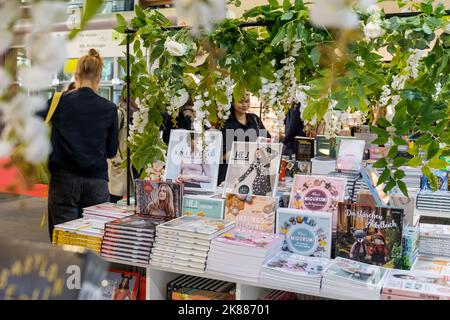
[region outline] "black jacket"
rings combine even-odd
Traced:
[[[50,172],[59,169],[67,170],[76,175],[88,178],[95,178],[108,180],[108,172],[107,159],[115,156],[118,149],[118,122],[117,107],[111,102],[95,93],[92,89],[85,87],[63,94],[51,121],[52,127],[51,140],[53,149],[49,161]],[[50,99],[46,110],[39,113],[41,117],[45,118],[51,103]]]

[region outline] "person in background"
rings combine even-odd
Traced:
[[[51,120],[52,126],[51,140],[52,146],[52,152],[49,159],[50,181],[48,195],[48,218],[50,239],[55,225],[82,217],[82,208],[110,201],[109,200],[107,158],[112,158],[117,154],[118,146],[118,122],[117,109],[115,105],[97,94],[103,67],[103,60],[95,49],[90,49],[88,54],[78,60],[75,77],[77,84],[77,89],[63,94]],[[43,118],[47,117],[48,109],[38,114]],[[47,104],[50,108],[51,99]]]
[[[283,154],[290,157],[294,154],[295,146],[295,137],[300,136],[306,136],[304,132],[304,125],[301,119],[300,104],[293,104],[289,110],[284,121],[285,127],[285,133],[284,137],[282,141],[284,147],[283,150]]]
[[[168,145],[170,138],[170,131],[173,129],[178,129],[193,130],[193,124],[195,115],[195,111],[193,109],[193,103],[191,98],[189,98],[188,102],[182,107],[176,120],[176,127],[172,121],[172,118],[166,110],[163,115],[163,123],[161,128],[162,132],[162,138],[165,144]]]
[[[119,146],[117,154],[113,158],[108,160],[109,186],[110,198],[110,202],[116,203],[127,195],[127,169],[122,166],[125,159],[126,161],[127,151],[127,98],[126,100],[127,88],[125,84],[122,90],[120,100],[117,106],[119,138]],[[138,109],[136,99],[130,97],[130,110],[132,116]],[[137,172],[133,169],[131,180],[133,177],[138,177]],[[129,185],[132,186],[133,182]]]
[[[250,93],[246,93],[244,97],[239,102],[235,103],[233,98],[231,105],[230,114],[222,129],[223,143],[223,160],[219,167],[218,185],[219,185],[225,180],[227,171],[227,159],[232,146],[233,141],[239,141],[256,142],[257,138],[260,137],[271,138],[260,118],[256,114],[248,112],[250,105]]]

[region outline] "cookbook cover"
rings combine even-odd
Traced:
[[[225,203],[224,199],[212,198],[204,196],[190,195],[185,195],[183,198],[183,216],[196,216],[212,218],[219,219],[223,219],[224,215],[224,209]]]

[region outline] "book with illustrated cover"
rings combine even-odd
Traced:
[[[213,191],[217,189],[218,172],[222,154],[222,134],[220,131],[208,130],[204,132],[204,141],[201,132],[197,132],[179,129],[177,130],[171,130],[167,154],[167,161],[164,180],[168,182],[172,182],[183,183],[186,190]]]
[[[227,221],[232,221],[236,223],[236,225],[243,228],[265,232],[274,232],[275,224],[276,198],[264,196],[243,195],[227,193],[225,203],[225,212],[224,219]]]
[[[325,276],[331,276],[334,278],[339,278],[345,280],[364,286],[371,287],[380,287],[380,289],[387,274],[387,269],[378,266],[367,264],[352,260],[347,259],[340,257],[336,257],[330,265],[325,271]]]
[[[341,257],[364,263],[377,265],[389,268],[401,268],[402,264],[402,239],[403,217],[403,210],[398,208],[374,207],[369,205],[354,203],[339,203],[337,232],[336,245],[336,257]]]
[[[360,169],[364,154],[365,144],[365,140],[347,139],[342,139],[340,142],[337,156],[336,169],[343,171],[359,171]]]
[[[157,226],[157,231],[172,230],[187,233],[191,233],[195,234],[199,237],[204,237],[208,239],[213,237],[220,232],[224,232],[230,229],[234,226],[233,222],[216,219],[207,218],[194,216],[183,216],[176,219]]]
[[[379,175],[376,169],[372,167],[366,167],[360,169],[360,173],[374,200],[377,206],[385,206],[389,204],[390,200],[390,196],[383,191],[385,187],[384,183],[378,185]]]
[[[266,263],[263,267],[270,269],[283,272],[284,273],[289,273],[294,275],[298,275],[310,277],[320,277],[326,268],[331,264],[332,260],[323,258],[306,257],[306,256],[288,252],[280,252]]]
[[[283,145],[279,143],[235,142],[234,141],[232,146],[228,161],[228,167],[224,186],[223,195],[225,198],[226,193],[243,194],[265,196],[275,196],[277,186],[279,177],[279,169],[281,161],[282,151]]]
[[[332,216],[333,233],[336,229],[337,217],[337,211],[338,203],[344,200],[346,185],[346,178],[332,178],[324,176],[310,176],[296,175],[294,180],[289,203],[289,208],[310,211],[318,211],[329,212]]]
[[[447,192],[448,190],[448,181],[449,175],[448,171],[444,170],[434,170],[433,173],[434,175],[437,179],[437,191],[443,192]],[[421,191],[430,192],[432,192],[432,187],[431,189],[430,183],[425,175],[422,176],[421,187]]]
[[[301,255],[330,258],[331,256],[332,228],[332,218],[328,212],[312,211],[301,211],[296,209],[280,208],[277,211],[277,216],[276,233],[285,235],[282,247],[282,251],[287,251]]]
[[[224,213],[224,208],[225,202],[223,199],[211,198],[203,196],[191,195],[184,195],[183,200],[183,216],[196,216],[212,218],[219,219],[223,219]]]
[[[296,160],[301,161],[310,161],[314,156],[314,138],[297,136],[296,138],[295,136],[294,152],[295,154]]]
[[[136,234],[140,233],[147,234],[152,234],[155,232],[156,226],[164,222],[164,220],[156,219],[147,216],[139,215],[134,215],[132,216],[116,220],[105,224],[105,229],[121,230],[117,232],[123,232],[128,234],[132,233]]]
[[[441,256],[437,256],[419,255],[414,264],[411,270],[422,272],[429,272],[441,274],[450,276],[450,257]]]
[[[288,160],[286,166],[286,179],[285,177],[286,182],[290,182],[294,179],[295,175],[310,175],[311,173],[312,165],[310,161],[306,161]]]
[[[136,199],[136,212],[139,214],[170,220],[181,216],[182,212],[181,211],[183,191],[183,186],[177,183],[161,182],[155,182],[148,180],[135,179]]]
[[[317,135],[315,139],[315,157],[323,156],[328,157],[335,159],[336,157],[336,143],[334,142],[322,135]]]
[[[102,300],[136,300],[138,292],[140,277],[138,273],[131,272],[113,269],[108,272],[105,285],[102,290]]]
[[[401,296],[412,297],[421,299],[440,300],[450,300],[450,276],[433,273],[415,271],[399,270],[394,269],[389,271],[388,277],[383,285],[382,293],[391,294]]]
[[[245,247],[261,248],[264,249],[272,246],[280,241],[281,235],[277,235],[272,233],[263,232],[241,228],[240,227],[236,227],[224,233],[213,240],[216,242],[224,243],[228,244]]]

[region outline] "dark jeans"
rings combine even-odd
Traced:
[[[108,182],[103,179],[86,178],[75,175],[68,171],[59,169],[51,172],[51,178],[49,187],[48,202],[48,222],[50,239],[52,240],[53,230],[55,225],[80,218],[82,217],[83,208],[110,201],[109,200]]]

